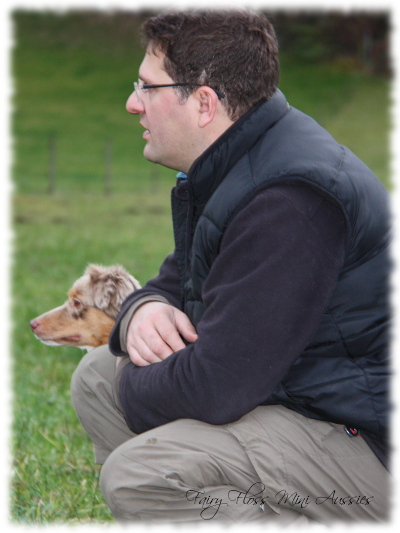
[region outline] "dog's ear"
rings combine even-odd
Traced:
[[[92,296],[95,306],[102,310],[109,316],[115,319],[125,298],[132,292],[140,288],[139,282],[124,269],[118,265],[107,267],[92,264],[87,267],[85,272],[90,278],[90,284],[92,291]]]

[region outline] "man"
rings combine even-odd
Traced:
[[[81,362],[72,380],[72,395],[76,412],[94,444],[96,461],[103,465],[100,485],[116,520],[191,521],[195,520],[278,521],[386,520],[388,516],[388,387],[387,332],[389,316],[387,294],[389,222],[386,191],[368,168],[311,119],[290,106],[277,88],[279,74],[277,44],[273,28],[263,16],[248,11],[164,13],[145,22],[143,30],[146,51],[134,93],[128,98],[127,111],[141,118],[146,158],[180,172],[172,197],[175,250],[162,265],[158,276],[132,295],[124,303],[108,346],[91,351]]]

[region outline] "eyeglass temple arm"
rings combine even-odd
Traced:
[[[172,84],[144,84],[140,87],[143,89],[161,88],[170,87],[177,87],[192,86],[199,87],[203,86],[203,85],[192,83],[176,83]],[[225,98],[225,94],[222,92],[212,87],[211,87],[213,91],[217,94],[217,96],[221,99]]]

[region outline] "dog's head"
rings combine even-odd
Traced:
[[[139,282],[119,265],[108,267],[91,264],[87,268],[83,276],[76,281],[68,293],[68,299],[63,305],[40,316],[31,321],[31,328],[37,338],[46,344],[90,348],[106,344],[122,303],[129,294],[141,287]]]
[[[115,320],[118,314],[123,301],[132,292],[140,288],[139,282],[124,269],[118,265],[108,267],[92,264],[87,267],[84,275],[75,282],[68,294],[68,298],[73,301],[75,315],[79,316],[80,312],[89,307],[93,307],[103,311],[106,315]]]

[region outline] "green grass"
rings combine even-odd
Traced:
[[[143,281],[156,274],[160,263],[172,248],[172,234],[170,224],[169,191],[163,188],[155,192],[133,195],[114,195],[110,198],[93,194],[58,194],[50,200],[46,196],[18,195],[15,199],[14,208],[15,250],[13,304],[13,385],[15,393],[13,408],[13,450],[14,462],[12,492],[12,515],[14,520],[32,523],[67,521],[73,523],[100,522],[110,520],[110,514],[98,486],[99,468],[94,465],[91,444],[75,415],[69,395],[70,378],[82,355],[81,349],[47,347],[34,338],[29,327],[29,321],[36,316],[62,303],[66,298],[66,292],[90,261],[106,264],[121,263]]]
[[[13,123],[14,156],[13,179],[16,189],[13,199],[12,359],[13,410],[11,512],[13,521],[31,524],[110,522],[111,516],[98,487],[99,468],[94,465],[91,444],[74,413],[69,396],[70,378],[83,353],[79,350],[45,346],[34,338],[28,325],[32,318],[62,303],[70,286],[90,262],[122,264],[143,282],[156,274],[160,263],[173,246],[170,216],[169,191],[174,181],[174,173],[146,162],[142,156],[143,144],[137,118],[129,115],[124,109],[142,54],[137,48],[136,34],[130,27],[137,27],[137,21],[128,16],[68,13],[63,16],[41,12],[33,14],[21,13],[16,18],[16,45],[13,55],[13,70],[15,89]],[[281,86],[291,104],[312,115],[338,139],[366,161],[386,186],[390,188],[388,145],[389,123],[389,81],[330,65],[298,65],[283,56]],[[56,194],[46,196],[48,165],[48,139],[51,132],[57,134]],[[111,137],[113,144],[113,195],[103,195],[104,157],[105,142]]]
[[[21,192],[44,192],[47,188],[49,161],[49,137],[54,134],[56,145],[56,190],[102,191],[105,171],[105,151],[108,140],[112,142],[112,188],[118,192],[134,191],[147,181],[154,171],[154,166],[142,157],[144,142],[141,138],[143,131],[137,118],[128,114],[125,109],[127,98],[133,90],[133,81],[137,80],[139,66],[143,55],[137,44],[137,19],[124,15],[111,15],[107,18],[98,13],[83,16],[72,12],[62,16],[46,13],[29,14],[18,12],[14,15],[17,41],[13,51],[13,68],[15,89],[13,126],[15,155],[13,173],[16,185]],[[168,171],[156,166],[156,172],[162,177],[168,175]]]
[[[71,12],[61,16],[46,12],[28,13],[22,11],[15,14],[16,42],[13,52],[13,70],[15,90],[13,101],[14,164],[13,169],[14,182],[21,193],[46,192],[49,170],[49,137],[54,134],[56,143],[56,189],[60,191],[102,191],[105,172],[105,151],[108,140],[112,143],[112,189],[117,192],[136,192],[156,173],[159,180],[170,180],[171,172],[146,161],[142,156],[144,144],[138,118],[125,112],[125,103],[132,90],[143,54],[136,43],[138,22],[135,17],[116,13],[107,17],[97,13],[87,15]],[[388,81],[326,63],[305,65],[293,62],[290,57],[282,56],[281,87],[292,105],[311,115],[370,165],[385,184],[389,183],[387,139],[389,110]]]

